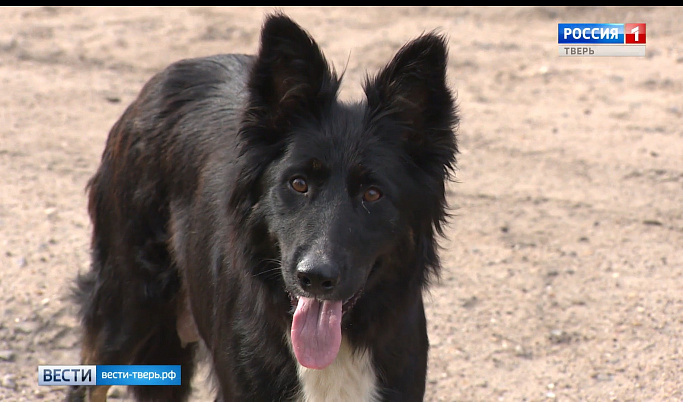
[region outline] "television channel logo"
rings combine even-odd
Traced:
[[[646,23],[558,23],[558,34],[559,56],[645,56],[645,48],[647,40]]]
[[[38,369],[38,386],[44,386],[111,385],[181,385],[181,365],[40,365]]]

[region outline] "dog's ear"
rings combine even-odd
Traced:
[[[280,125],[292,115],[303,112],[318,112],[323,104],[335,99],[339,85],[339,80],[328,64],[318,45],[304,30],[289,18],[281,14],[275,14],[268,17],[262,29],[260,50],[258,54],[249,79],[250,109],[262,123],[266,120],[275,125]]]
[[[369,124],[375,127],[375,133],[394,142],[398,141],[409,156],[421,184],[431,189],[412,196],[420,199],[419,205],[434,204],[427,208],[416,208],[416,213],[422,215],[431,223],[428,227],[424,226],[425,219],[416,219],[417,226],[413,228],[418,254],[430,271],[425,280],[439,271],[439,261],[434,238],[435,231],[443,236],[443,225],[447,217],[446,206],[445,181],[455,167],[457,144],[454,130],[458,123],[457,106],[446,81],[447,57],[446,39],[442,36],[431,33],[421,36],[402,47],[388,64],[375,77],[366,79],[365,90],[367,98]]]
[[[443,179],[453,167],[457,147],[454,129],[458,119],[455,101],[446,83],[447,51],[446,39],[440,35],[429,33],[421,36],[402,47],[393,58],[374,78],[366,79],[365,88],[371,119],[378,120],[390,120],[390,135],[401,135],[408,151],[413,157],[418,165]]]
[[[310,120],[319,117],[330,103],[336,100],[340,82],[335,73],[330,67],[316,42],[299,26],[289,18],[281,14],[274,14],[267,18],[262,29],[260,49],[250,72],[247,85],[248,97],[239,132],[241,172],[231,194],[230,203],[238,220],[247,219],[250,209],[260,197],[258,181],[267,166],[266,161],[272,161],[283,151],[288,134],[288,129],[297,119]]]

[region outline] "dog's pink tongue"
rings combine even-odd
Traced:
[[[341,342],[342,301],[319,301],[315,299],[300,297],[293,318],[291,334],[293,349],[298,362],[305,367],[315,369],[323,369],[333,362],[339,350]]]

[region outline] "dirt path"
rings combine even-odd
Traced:
[[[450,36],[449,79],[458,94],[462,115],[458,180],[450,186],[454,216],[443,251],[444,274],[429,296],[428,311],[432,346],[427,401],[683,400],[683,44],[683,8],[472,8],[443,8],[287,8],[283,9],[313,34],[338,70],[346,70],[345,96],[357,98],[366,69],[372,74],[407,40],[435,28]],[[265,8],[0,8],[0,367],[0,400],[60,400],[63,389],[37,386],[37,365],[78,363],[76,313],[66,297],[71,278],[88,267],[89,220],[86,214],[84,185],[97,166],[107,131],[152,73],[178,59],[224,52],[255,52]],[[562,58],[557,56],[557,22],[647,22],[647,58]],[[207,398],[203,390],[195,399]]]

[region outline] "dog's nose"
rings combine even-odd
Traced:
[[[340,280],[340,271],[337,265],[328,261],[313,261],[310,259],[304,259],[297,267],[297,277],[300,285],[303,290],[316,296],[323,296],[331,294],[334,291]]]

